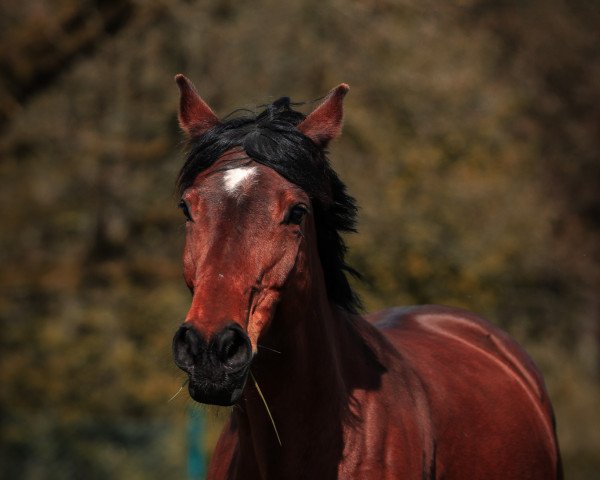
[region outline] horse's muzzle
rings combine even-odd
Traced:
[[[189,375],[188,389],[191,397],[201,403],[229,406],[235,404],[241,396],[246,382],[252,357],[252,351],[250,341],[247,335],[239,325],[234,323],[230,324],[207,340],[189,323],[184,323],[175,334],[173,341],[173,352],[175,364]]]

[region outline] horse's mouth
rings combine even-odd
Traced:
[[[241,397],[248,377],[249,367],[227,375],[222,380],[218,381],[210,380],[203,376],[195,375],[193,373],[189,375],[188,390],[192,399],[200,403],[224,406],[231,406],[237,403]]]
[[[176,332],[173,341],[173,351],[175,364],[189,375],[188,390],[191,397],[199,403],[228,406],[234,405],[241,397],[249,373],[253,355],[250,341],[247,334],[239,324],[232,322],[226,325],[207,340],[190,322],[185,322]]]

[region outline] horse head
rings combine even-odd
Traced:
[[[184,278],[192,294],[192,303],[184,322],[173,338],[174,363],[189,375],[189,394],[198,402],[231,406],[238,401],[242,393],[261,339],[269,329],[278,306],[284,299],[292,297],[299,304],[311,301],[309,293],[314,283],[322,284],[334,299],[349,306],[355,301],[343,272],[347,268],[343,260],[344,246],[338,231],[353,229],[355,209],[353,202],[326,161],[324,147],[341,132],[343,98],[349,88],[343,84],[334,89],[312,113],[306,116],[291,109],[289,99],[285,97],[270,105],[260,114],[220,121],[212,110],[199,96],[190,81],[180,74],[176,78],[180,91],[179,124],[190,140],[190,152],[179,178],[181,198],[180,206],[186,218],[186,236],[183,256]],[[324,219],[330,230],[319,231],[318,224]]]

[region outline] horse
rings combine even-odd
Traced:
[[[186,218],[183,275],[192,296],[189,312],[172,339],[175,364],[187,374],[189,395],[199,403],[234,406],[213,453],[208,472],[208,479],[350,479],[371,480],[394,479],[560,479],[562,470],[552,407],[541,374],[523,349],[504,332],[476,314],[457,308],[432,305],[392,308],[366,316],[347,278],[356,273],[345,261],[346,246],[341,234],[355,230],[357,206],[327,159],[326,148],[341,132],[346,83],[334,88],[308,116],[296,111],[287,96],[268,104],[262,112],[239,114],[220,120],[184,75],[175,76],[180,92],[178,121],[189,142],[189,152],[179,175],[180,206]]]

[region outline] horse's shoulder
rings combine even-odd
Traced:
[[[398,362],[415,372],[424,387],[429,402],[434,434],[438,440],[440,464],[450,472],[463,472],[471,468],[470,457],[456,455],[457,449],[468,452],[494,451],[494,442],[505,442],[502,446],[511,445],[506,467],[514,470],[531,468],[511,461],[513,456],[524,455],[536,459],[540,468],[550,468],[558,462],[554,440],[553,414],[541,375],[529,356],[508,334],[481,317],[465,310],[443,306],[428,305],[416,307],[392,308],[366,317],[382,334],[397,353]],[[527,445],[520,443],[522,436],[520,428],[516,429],[510,425],[525,425],[534,441]],[[484,438],[490,432],[496,432],[484,443],[467,434],[478,430]],[[538,445],[546,445],[543,455],[550,455],[547,461],[540,456]],[[507,478],[516,478],[516,474],[508,474]],[[547,478],[553,478],[549,472]]]
[[[519,378],[524,385],[539,398],[545,395],[543,381],[537,368],[523,348],[504,331],[487,320],[469,311],[460,308],[437,305],[416,306],[391,308],[366,317],[370,322],[383,333],[396,349],[415,366],[422,364],[448,363],[452,365],[476,365],[488,364],[493,370],[501,365],[514,376]]]

